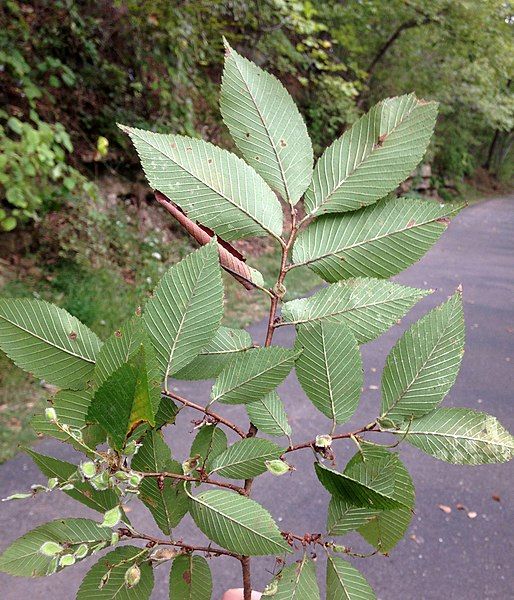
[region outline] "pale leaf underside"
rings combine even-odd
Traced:
[[[182,208],[190,219],[197,220],[228,241],[253,236],[262,236],[269,234],[278,238],[282,232],[282,211],[278,199],[263,179],[249,166],[235,155],[202,140],[176,135],[161,134],[122,126],[123,130],[130,135],[141,159],[141,163],[151,187],[160,191]]]
[[[141,561],[141,555],[138,560],[136,556],[141,554],[141,548],[133,546],[121,546],[101,558],[88,572],[81,584],[77,594],[76,600],[149,600],[154,584],[153,571],[150,563]],[[125,573],[134,564],[138,564],[140,571],[140,579],[137,585],[131,588],[127,587],[125,581]],[[103,577],[109,572],[109,577],[100,588]]]
[[[344,279],[363,276],[381,278],[385,278],[398,273],[421,258],[446,229],[450,218],[460,210],[460,206],[442,206],[432,201],[399,198],[383,200],[372,206],[350,213],[322,216],[309,225],[298,237],[293,249],[293,267],[307,265],[317,274],[328,282],[334,282]]]
[[[249,164],[264,178],[266,182],[286,200],[292,204],[297,202],[309,184],[312,172],[313,152],[306,126],[293,100],[281,83],[272,75],[262,70],[226,45],[226,55],[222,81],[220,106],[223,119],[238,147]]]
[[[252,349],[239,356],[223,370],[213,386],[211,396],[212,402],[217,401],[229,404],[244,404],[260,399],[279,385],[285,378],[293,366],[296,353],[292,350],[276,346],[274,347]]]
[[[373,340],[404,316],[413,305],[431,291],[407,287],[389,281],[367,278],[358,278],[340,282],[323,288],[313,295],[306,298],[297,299],[285,303],[282,309],[282,318],[287,323],[298,324],[316,321],[345,322],[360,344]]]
[[[92,375],[96,358],[100,350],[102,343],[93,332],[65,310],[44,301],[31,299],[0,299],[0,347],[19,367],[52,384],[62,388],[83,389]]]
[[[277,555],[291,550],[284,540],[270,514],[255,501],[237,494],[221,490],[210,490],[193,497],[191,503],[191,514],[198,527],[211,539],[230,551],[250,556],[269,555]]]
[[[508,462],[514,455],[514,438],[498,421],[495,417],[465,408],[439,408],[419,419],[415,419],[410,423],[405,423],[398,428],[397,433],[408,442],[432,456],[450,463],[475,465]]]
[[[339,557],[329,556],[327,560],[327,600],[375,600],[376,597],[372,589],[362,574],[354,567],[350,563]]]
[[[291,426],[288,422],[284,406],[276,391],[272,391],[261,399],[245,405],[250,421],[260,430],[270,435],[277,436],[290,436],[292,432]]]
[[[399,423],[412,416],[417,417],[427,413],[434,409],[446,395],[456,379],[464,351],[464,323],[461,294],[457,292],[448,301],[432,310],[410,327],[395,345],[388,356],[382,375],[382,417]]]
[[[296,372],[301,385],[306,394],[316,407],[335,424],[346,422],[355,411],[358,405],[363,381],[362,361],[357,343],[349,328],[343,323],[316,322],[300,325],[295,346],[302,350],[296,361]]]
[[[284,568],[276,578],[277,586],[276,593],[272,596],[273,600],[320,600],[320,594],[316,576],[315,563],[304,555],[303,559]]]
[[[223,306],[223,287],[215,244],[210,243],[191,254],[168,270],[157,286],[153,296],[145,305],[143,318],[148,330],[166,386],[167,378],[184,367],[196,357],[200,352],[215,336],[222,318]]]
[[[437,103],[418,100],[413,94],[385,99],[375,106],[327,149],[316,164],[311,184],[305,196],[306,214],[317,215],[326,213],[352,211],[373,203],[392,191],[411,173],[423,156],[433,131],[437,113]]]

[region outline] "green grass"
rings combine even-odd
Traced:
[[[102,339],[106,338],[126,320],[143,301],[168,266],[163,262],[149,256],[138,259],[140,269],[128,277],[124,274],[125,270],[115,263],[108,267],[92,268],[66,259],[51,268],[45,267],[43,277],[29,277],[9,281],[0,291],[2,297],[38,297],[55,303],[69,311],[96,332]],[[0,353],[0,462],[7,460],[17,452],[18,446],[32,443],[36,437],[29,424],[32,415],[43,408],[49,393],[39,382],[11,364],[9,360]],[[226,301],[225,308],[225,325],[244,327],[268,314],[269,296],[257,290],[249,292],[227,274],[224,275]],[[291,271],[286,281],[287,289],[286,300],[305,294],[322,281],[309,270],[299,269]],[[279,247],[274,247],[254,259],[249,256],[249,263],[262,272],[267,286],[271,287],[275,283],[280,257]],[[182,238],[168,256],[169,262],[175,262],[192,249],[188,241]]]

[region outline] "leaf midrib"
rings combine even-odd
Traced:
[[[373,143],[370,150],[358,164],[354,165],[353,169],[339,182],[334,187],[332,191],[328,195],[325,200],[321,202],[319,206],[317,206],[315,210],[310,213],[312,215],[319,211],[323,206],[329,202],[332,197],[341,187],[344,183],[349,180],[361,166],[367,160],[378,152],[383,149],[383,146],[379,146],[375,147],[375,143]],[[412,114],[415,109],[420,105],[417,101],[416,103],[411,109],[387,134],[388,137],[396,131]],[[382,110],[379,114],[381,119]]]
[[[195,501],[202,505],[207,509],[212,511],[228,520],[233,523],[259,537],[269,542],[278,547],[283,551],[284,547],[274,540],[268,537],[264,534],[251,528],[251,527],[238,521],[234,518],[221,511],[220,509],[216,508],[204,501],[198,496],[189,496]]]
[[[49,340],[42,337],[36,333],[22,326],[18,323],[9,319],[1,314],[0,319],[4,320],[8,323],[14,326],[28,334],[36,338],[44,343],[65,353],[71,356],[73,356],[91,364],[95,364],[95,360],[85,356],[81,354],[78,354]]]
[[[297,324],[320,321],[330,317],[342,315],[346,313],[356,312],[394,302],[408,300],[422,296],[421,294],[417,293],[395,298],[391,300],[387,298],[378,302],[367,304],[363,304],[343,309],[339,309],[329,313],[311,318],[305,318],[289,321],[285,321],[289,324]]]
[[[410,226],[406,226],[384,234],[370,238],[364,240],[342,248],[332,252],[328,252],[308,260],[292,264],[290,268],[294,268],[322,260],[328,257],[337,256],[355,248],[372,243],[381,239],[394,236],[395,235],[424,226],[431,223],[436,222],[449,216],[455,213],[459,209],[455,208],[446,214],[442,214],[420,223],[416,223]]]
[[[214,397],[211,402],[219,401],[219,399],[241,388],[250,382],[253,381],[269,371],[283,364],[289,360],[291,360],[295,357],[286,356],[285,358],[269,366],[263,370],[257,373],[251,377],[238,384],[233,387]]]
[[[420,366],[411,380],[399,396],[396,401],[394,401],[380,417],[381,419],[391,413],[392,411],[408,393],[419,378],[420,374],[426,367],[427,363],[431,360],[434,353],[438,348],[441,342],[452,322],[454,314],[454,308],[448,318],[448,320],[432,349],[425,360]]]
[[[291,205],[291,199],[285,175],[285,171],[277,149],[268,127],[259,107],[253,94],[238,64],[237,58],[233,57],[235,66],[239,72],[250,97],[253,103],[260,120],[272,147],[274,153],[279,167],[279,171],[286,194],[286,199]]]

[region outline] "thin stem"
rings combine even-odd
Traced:
[[[168,478],[185,481],[208,484],[213,485],[231,490],[243,495],[246,495],[245,489],[236,485],[208,478],[199,478],[187,475],[165,472],[145,472],[133,471],[143,477],[158,478]]]
[[[152,536],[124,528],[119,530],[120,536],[135,539],[139,539],[149,541],[153,546],[160,545],[173,546],[185,549],[186,551],[191,552],[197,551],[215,555],[222,555],[229,556],[241,561],[242,557],[238,554],[219,548],[210,546],[198,546],[187,543],[180,540],[176,541],[172,540],[156,538]]]
[[[361,433],[368,431],[374,431],[378,432],[382,430],[376,429],[376,423],[371,423],[355,431],[345,433],[337,434],[331,436],[332,440],[345,439],[351,438]],[[308,441],[298,444],[290,446],[284,451],[284,454],[307,448],[311,448],[315,446],[315,439],[313,439]]]
[[[207,407],[202,406],[184,398],[172,392],[161,390],[161,395],[163,396],[179,402],[185,406],[199,411],[210,417],[215,421],[221,423],[235,432],[242,438],[246,438],[246,433],[231,421],[212,411]]]
[[[251,600],[252,593],[251,580],[251,576],[250,557],[244,555],[241,559],[242,572],[243,580],[243,588],[244,600]]]

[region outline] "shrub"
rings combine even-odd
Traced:
[[[105,342],[64,310],[37,299],[0,301],[0,346],[17,365],[60,388],[46,412],[33,418],[35,430],[71,444],[86,456],[79,466],[28,451],[49,482],[13,496],[15,500],[58,489],[103,514],[101,521],[66,518],[44,524],[15,541],[0,558],[0,570],[20,576],[50,575],[108,547],[110,551],[85,575],[77,599],[126,597],[143,600],[151,595],[154,565],[171,562],[170,597],[203,600],[211,597],[211,575],[206,557],[227,556],[242,564],[245,600],[251,598],[250,556],[285,557],[285,564],[268,585],[264,596],[313,600],[319,596],[315,567],[304,548],[326,550],[326,598],[375,597],[364,577],[345,558],[354,553],[337,538],[355,530],[380,553],[388,553],[407,531],[414,505],[414,484],[393,448],[403,441],[449,463],[474,465],[509,461],[514,451],[513,438],[494,417],[463,408],[439,408],[457,375],[465,346],[461,289],[409,328],[391,350],[382,375],[382,404],[370,422],[348,433],[339,429],[357,410],[363,381],[360,346],[385,332],[429,291],[402,286],[386,279],[418,260],[438,239],[459,209],[421,200],[397,198],[390,194],[421,160],[434,127],[437,106],[409,95],[383,100],[324,152],[313,170],[313,152],[306,127],[290,96],[277,80],[227,47],[221,98],[222,116],[245,160],[201,140],[122,127],[132,138],[157,199],[202,246],[168,270],[147,302]],[[254,478],[267,472],[278,477],[290,472],[289,455],[305,447],[313,450],[316,477],[330,495],[326,533],[317,535],[281,531],[270,513],[250,497]],[[247,288],[269,296],[270,311],[265,346],[256,347],[247,331],[224,328],[221,266]],[[294,368],[308,401],[328,419],[327,431],[308,433],[306,441],[296,441],[276,388]],[[277,281],[272,289],[264,288],[260,274],[248,266],[229,242],[250,236],[270,236],[283,250]],[[182,410],[198,411],[203,419],[184,462],[174,459],[161,431]],[[288,272],[309,268],[329,283],[312,296],[283,303]],[[148,508],[165,537],[157,537],[133,528],[124,509],[136,497]],[[171,380],[216,379],[206,405],[175,394]],[[175,538],[172,531],[187,512],[210,541],[200,546]],[[341,471],[335,466],[337,440],[352,438],[358,450]],[[296,327],[297,335],[293,349],[273,345],[274,332],[281,326]],[[235,424],[218,411],[224,405],[245,405],[250,425]],[[285,220],[277,192],[284,200],[291,219]],[[259,431],[281,439],[280,444],[258,435]],[[394,445],[381,444],[385,435],[397,439]],[[226,431],[240,439],[228,446]],[[295,552],[304,549],[302,557],[294,563]]]

